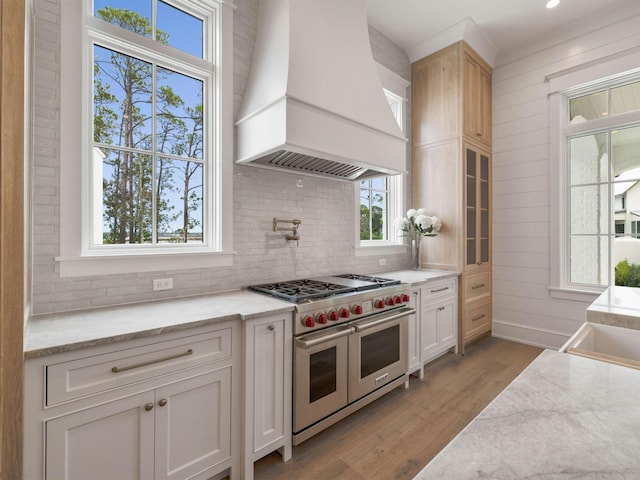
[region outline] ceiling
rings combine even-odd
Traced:
[[[547,0],[448,0],[444,1],[424,0],[366,0],[367,4],[369,23],[407,51],[412,62],[432,52],[424,53],[428,44],[448,30],[454,29],[466,22],[470,23],[494,50],[494,58],[501,54],[516,49],[552,33],[559,33],[564,25],[577,22],[586,17],[593,16],[597,12],[610,12],[621,5],[631,3],[627,0],[560,0],[560,5],[553,9],[544,8]],[[442,45],[434,51],[447,45]]]

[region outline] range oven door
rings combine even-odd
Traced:
[[[355,330],[348,326],[338,326],[299,337],[294,340],[294,399],[293,432],[298,432],[347,405],[348,399],[348,336]]]
[[[412,308],[405,307],[397,311],[379,314],[351,324],[355,331],[349,338],[349,404],[405,374],[408,369],[408,358],[407,317],[416,311]]]

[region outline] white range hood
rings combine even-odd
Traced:
[[[369,40],[365,0],[261,0],[257,38],[250,79],[237,122],[237,163],[351,181],[381,175],[404,173],[406,169],[406,139],[399,128],[384,94],[372,55]]]

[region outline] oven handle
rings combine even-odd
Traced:
[[[364,321],[352,324],[356,331],[356,332],[360,332],[370,328],[372,328],[388,322],[402,318],[416,313],[415,308],[405,307],[398,312],[392,315],[386,315],[380,318],[374,319],[368,321]]]
[[[324,335],[308,339],[304,337],[296,338],[295,341],[296,347],[306,349],[308,349],[320,344],[354,333],[353,327],[345,326]]]

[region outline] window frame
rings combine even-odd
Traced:
[[[573,67],[547,75],[549,103],[549,127],[550,163],[552,167],[550,171],[550,204],[560,208],[550,208],[550,278],[549,293],[552,298],[591,302],[608,287],[570,283],[570,242],[569,137],[583,130],[586,126],[569,125],[569,98],[630,81],[640,79],[640,49],[633,49],[622,54],[587,63],[581,67]],[[589,121],[589,129],[595,131],[640,121],[640,112],[631,112]],[[615,236],[615,226],[610,228],[610,238]]]
[[[386,176],[388,180],[387,213],[387,225],[389,229],[389,238],[385,240],[360,240],[360,233],[360,182],[354,184],[354,208],[356,224],[355,234],[355,256],[368,256],[406,253],[408,247],[404,238],[400,236],[394,237],[394,219],[403,215],[405,202],[406,184],[407,174],[396,175]],[[398,121],[402,132],[406,135],[407,100],[405,96],[410,83],[406,80],[380,64],[376,64],[384,93],[388,100],[394,115]]]
[[[189,13],[197,13],[205,22],[203,45],[203,60],[196,59],[186,53],[165,45],[160,45],[154,40],[134,34],[93,16],[91,1],[65,0],[61,6],[61,22],[60,129],[60,255],[56,257],[61,277],[226,266],[232,265],[232,211],[222,207],[232,205],[232,186],[233,164],[227,160],[232,158],[233,144],[232,95],[227,90],[232,91],[233,53],[233,5],[227,1],[171,0],[166,2]],[[89,137],[93,129],[85,126],[92,121],[93,76],[88,73],[93,65],[93,49],[97,39],[97,44],[128,54],[132,51],[136,58],[146,59],[150,49],[144,47],[153,44],[154,48],[169,54],[177,62],[187,66],[182,71],[192,69],[180,59],[187,56],[191,63],[195,63],[200,73],[208,73],[210,84],[202,99],[210,110],[209,119],[204,119],[203,132],[205,145],[211,162],[207,165],[209,173],[205,179],[208,196],[204,209],[206,244],[161,244],[91,245],[92,214],[88,201],[91,191],[91,181],[87,157],[91,154],[93,139]]]

